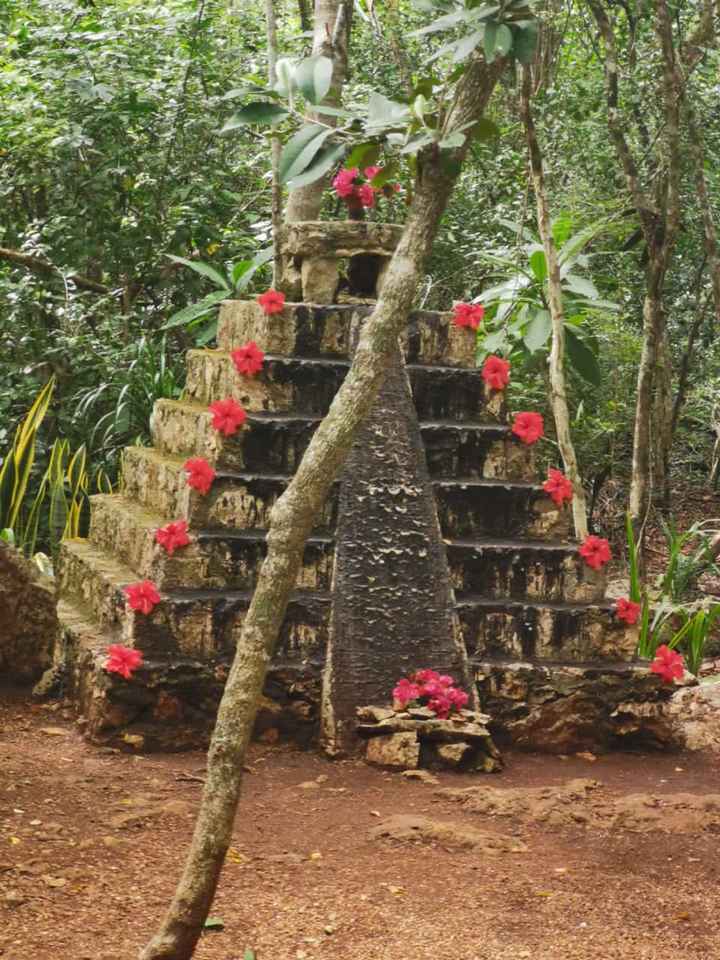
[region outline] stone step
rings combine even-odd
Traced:
[[[506,482],[502,480],[457,479],[435,480],[435,490],[441,527],[447,536],[466,537],[485,537],[492,536],[536,538],[540,537],[563,538],[570,533],[570,510],[558,508],[539,485],[526,482]]]
[[[148,616],[126,606],[123,587],[138,580],[134,572],[84,540],[64,541],[60,552],[59,589],[68,601],[89,611],[91,620],[103,628],[121,628],[121,643],[136,647],[151,656],[162,656],[173,653],[202,660],[232,654],[241,630],[243,617],[251,598],[251,592],[227,590],[174,590],[161,592],[161,601]],[[328,592],[303,591],[292,595],[280,635],[276,656],[287,661],[322,660],[326,649],[330,599]]]
[[[249,415],[244,426],[234,436],[224,437],[212,428],[212,415],[204,405],[171,400],[160,400],[155,403],[151,424],[154,443],[160,452],[178,456],[203,456],[218,469],[258,473],[291,474],[297,467],[321,417],[280,413],[254,413]],[[419,423],[431,477],[455,479],[459,476],[467,482],[483,478],[510,481],[530,481],[535,479],[534,450],[515,439],[506,425],[438,419]]]
[[[150,579],[162,590],[193,588],[200,584],[210,589],[250,590],[254,585],[259,567],[266,553],[266,530],[254,530],[188,531],[192,542],[169,556],[155,540],[155,532],[163,523],[163,517],[122,496],[102,494],[91,497],[90,544],[112,555],[132,569],[139,579]],[[330,588],[334,551],[333,539],[327,535],[312,535],[306,545],[304,562],[296,589],[326,590]]]
[[[637,641],[637,631],[615,618],[613,605],[609,603],[529,602],[485,598],[457,592],[456,607],[469,657],[483,659],[499,657],[527,660],[584,662],[610,660],[627,660],[633,658]]]
[[[491,599],[510,600],[588,602],[601,600],[604,596],[605,578],[603,574],[588,567],[578,553],[576,544],[558,541],[452,539],[446,541],[447,553],[452,586],[456,591]]]
[[[520,443],[512,434],[510,427],[500,424],[474,423],[460,423],[443,420],[421,422],[421,433],[425,448],[429,472],[433,478],[498,479],[509,481],[535,481],[536,477],[534,447]]]
[[[166,454],[152,448],[130,447],[123,452],[122,491],[125,497],[138,502],[159,515],[165,522],[186,518],[192,527],[214,530],[219,528],[256,529],[268,527],[270,510],[287,485],[287,474],[257,474],[219,470],[209,493],[203,496],[187,485],[187,477],[183,468],[186,458]],[[318,520],[318,529],[334,530],[336,516],[336,497],[330,497],[326,503]]]
[[[247,470],[252,472],[291,473],[296,469],[312,436],[320,421],[320,417],[278,413],[251,413],[244,424],[234,435],[226,437],[212,427],[212,415],[206,405],[170,400],[160,400],[155,403],[151,420],[151,431],[154,443],[158,450],[172,455],[199,456],[206,458],[216,469]]]
[[[266,356],[263,370],[254,377],[238,376],[228,352],[216,350],[191,350],[187,356],[188,373],[184,399],[206,406],[213,401],[231,396],[247,410],[272,412],[289,411],[309,415],[325,415],[349,368],[349,361],[339,359],[314,359],[270,355]],[[410,364],[406,368],[420,419],[450,419],[460,421],[474,420],[481,415],[495,421],[503,414],[503,398],[501,393],[487,390],[478,370],[447,366]]]
[[[218,348],[229,351],[254,340],[265,353],[288,356],[311,357],[348,357],[352,316],[369,317],[374,305],[343,304],[324,306],[293,303],[286,303],[282,312],[267,317],[254,301],[226,301],[221,304],[218,337]],[[407,326],[401,337],[406,362],[474,368],[476,346],[474,332],[453,326],[451,313],[416,311],[410,315]]]

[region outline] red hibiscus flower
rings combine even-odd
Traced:
[[[548,473],[548,477],[543,485],[543,489],[558,506],[562,506],[564,502],[572,500],[573,494],[573,489],[571,481],[558,469],[554,468],[549,468]]]
[[[204,458],[191,458],[186,461],[183,467],[188,476],[187,481],[188,485],[197,490],[204,495],[208,493],[215,478],[216,472]]]
[[[232,398],[228,398],[210,404],[209,409],[213,415],[212,423],[213,427],[225,436],[229,436],[235,434],[239,427],[243,425],[247,418],[245,410]]]
[[[615,607],[615,612],[617,617],[629,625],[633,625],[637,623],[641,610],[641,605],[626,598],[618,598]]]
[[[254,341],[251,341],[236,349],[231,352],[231,358],[238,373],[244,376],[253,376],[262,369],[265,356],[263,352]]]
[[[141,651],[120,645],[110,645],[107,651],[109,656],[104,666],[105,671],[117,673],[129,680],[132,674],[143,662],[143,656]]]
[[[582,557],[587,565],[596,570],[600,569],[611,559],[611,552],[608,540],[594,535],[588,535],[583,543],[579,548],[579,553]]]
[[[675,679],[682,679],[684,672],[684,662],[682,656],[663,644],[656,649],[655,658],[650,667],[651,672],[658,674],[664,682],[671,683]]]
[[[146,615],[150,614],[155,606],[162,600],[154,583],[149,580],[139,582],[129,585],[122,590],[128,599],[128,603],[131,609],[142,613]]]
[[[262,308],[266,315],[270,315],[278,313],[282,311],[285,303],[285,294],[271,289],[257,297],[257,302]]]
[[[475,330],[479,327],[484,315],[485,309],[482,304],[462,303],[456,303],[454,306],[454,311],[453,324],[459,327],[467,327]]]
[[[494,355],[491,355],[486,358],[482,368],[481,374],[486,384],[493,390],[502,390],[508,385],[510,378],[510,362]]]
[[[512,426],[512,433],[520,439],[525,444],[531,445],[538,441],[544,434],[544,423],[541,415],[534,412],[521,412],[516,416]]]
[[[155,537],[156,542],[162,546],[170,557],[172,556],[175,550],[190,544],[190,539],[187,532],[188,528],[188,522],[183,520],[168,523],[168,524],[156,530]]]

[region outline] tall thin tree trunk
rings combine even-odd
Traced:
[[[283,253],[280,247],[280,243],[282,219],[282,187],[279,174],[279,167],[282,145],[279,137],[273,136],[271,142],[271,171],[272,175],[271,216],[274,247],[273,272],[273,286],[277,285],[278,280],[283,274]],[[277,81],[276,68],[278,54],[277,23],[275,5],[276,0],[265,0],[266,31],[268,47],[268,76],[269,86],[273,87]]]
[[[142,950],[139,960],[190,960],[214,897],[231,836],[241,788],[244,757],[254,723],[257,706],[291,592],[301,566],[304,545],[333,481],[348,455],[357,430],[368,413],[380,387],[388,362],[415,298],[424,262],[430,252],[440,219],[463,161],[467,145],[441,154],[429,151],[420,158],[417,188],[402,238],[390,264],[380,300],[363,329],[349,372],[313,438],[291,483],[272,511],[267,538],[267,553],[241,633],[235,657],[223,694],[208,755],[206,783],[186,863],[171,904],[156,936]],[[504,65],[500,60],[491,66],[472,60],[458,85],[455,102],[443,131],[444,136],[480,118]]]
[[[548,300],[552,322],[552,343],[549,362],[550,396],[559,447],[567,476],[573,487],[573,517],[576,536],[583,541],[588,534],[586,499],[570,429],[570,418],[566,391],[564,314],[559,263],[551,227],[551,220],[545,187],[542,152],[538,140],[530,103],[531,91],[531,70],[525,65],[522,71],[521,113],[526,133],[532,178],[536,200],[538,229],[543,243],[548,273]]]
[[[685,101],[685,107],[689,147],[694,166],[695,181],[697,200],[702,220],[706,256],[710,272],[716,320],[720,325],[720,252],[718,246],[717,231],[713,217],[705,172],[705,154],[701,131],[698,127],[695,112],[688,96]]]
[[[341,105],[342,90],[348,71],[348,55],[352,10],[352,0],[315,0],[313,54],[327,57],[333,61],[332,85],[322,105],[337,107]],[[293,222],[318,219],[329,176],[325,176],[312,183],[293,191],[290,195],[286,211],[287,222]],[[332,125],[335,121],[333,117],[322,115],[323,123]]]

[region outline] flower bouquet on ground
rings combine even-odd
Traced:
[[[411,707],[425,707],[441,719],[446,719],[453,713],[459,714],[469,701],[469,695],[455,686],[455,680],[450,675],[442,675],[432,669],[421,669],[409,677],[400,679],[393,690],[393,706],[396,711],[404,711]]]

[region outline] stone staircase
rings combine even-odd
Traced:
[[[187,386],[181,401],[158,401],[151,420],[153,447],[131,447],[124,452],[121,493],[93,496],[89,539],[64,542],[58,569],[62,642],[57,655],[66,663],[69,686],[91,737],[160,748],[183,748],[207,737],[265,548],[265,535],[272,506],[284,490],[348,369],[350,318],[369,315],[373,306],[354,303],[320,306],[297,302],[268,317],[255,302],[232,301],[222,304],[217,349],[189,351]],[[555,670],[604,668],[632,657],[635,635],[612,617],[601,576],[584,565],[568,535],[569,511],[559,511],[538,483],[532,449],[515,440],[507,426],[502,394],[487,391],[475,365],[473,332],[452,326],[449,313],[415,312],[401,341],[442,529],[461,632],[485,702],[511,729],[513,720],[526,718],[534,703],[557,699],[547,678]],[[334,545],[338,495],[335,487],[306,546],[302,569],[286,616],[258,724],[269,739],[282,729],[309,739],[316,731],[332,597]],[[130,684],[104,672],[105,649],[114,641],[142,649],[145,662]],[[249,413],[246,425],[227,439],[212,428],[208,404],[232,395]],[[126,604],[122,588],[144,578],[155,582],[163,598],[150,615],[132,612]],[[267,354],[263,370],[253,378],[237,375],[228,352],[252,339]],[[170,557],[153,541],[157,527],[186,518],[193,542]],[[205,497],[187,485],[183,464],[189,456],[205,456],[218,473]],[[538,685],[529,680],[533,664],[540,669]],[[522,673],[521,696],[511,681]]]

